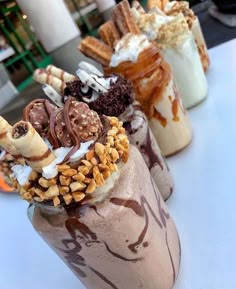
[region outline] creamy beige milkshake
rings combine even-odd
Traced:
[[[174,154],[186,147],[191,142],[192,136],[192,132],[188,117],[182,105],[176,85],[175,85],[170,67],[164,60],[157,46],[147,40],[146,35],[140,35],[126,34],[118,43],[110,63],[110,68],[104,70],[122,74],[133,83],[136,97],[141,104],[143,110],[146,114],[149,120],[149,124],[162,152],[166,157]]]
[[[185,1],[171,1],[166,4],[163,10],[168,15],[177,15],[181,12],[183,14],[188,24],[189,28],[192,32],[196,43],[201,60],[203,68],[205,72],[209,69],[210,61],[206,44],[204,36],[202,32],[201,26],[199,20],[197,16],[194,12],[189,6],[189,2]]]
[[[26,165],[13,167],[14,176],[20,187],[20,196],[31,203],[28,213],[35,229],[48,244],[65,262],[88,289],[104,289],[151,288],[172,289],[178,274],[180,262],[180,245],[177,231],[160,194],[139,151],[129,143],[122,123],[115,117],[99,116],[84,103],[76,102],[74,98],[68,97],[64,108],[60,108],[48,115],[50,126],[42,132],[49,140],[44,141],[30,122],[22,121],[15,124],[9,134],[10,143],[15,146],[26,160]],[[32,110],[26,109],[33,124],[37,125]],[[43,112],[43,108],[47,111],[42,102],[37,102]],[[38,131],[43,127],[37,126]]]

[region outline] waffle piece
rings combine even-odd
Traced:
[[[107,45],[101,41],[95,38],[95,37],[88,36],[82,40],[80,45],[79,48],[79,49],[82,53],[98,62],[102,65],[105,66],[109,66],[110,61],[113,53],[112,48]]]
[[[114,9],[112,11],[112,16],[113,20],[119,29],[123,36],[124,35],[128,33],[136,34],[140,34],[140,31],[136,23],[132,14],[131,9],[127,0],[123,0],[123,1],[116,5]]]
[[[108,21],[99,27],[99,34],[103,41],[111,47],[113,48],[118,40],[120,39],[120,35],[119,32],[116,27],[113,21],[112,20]]]

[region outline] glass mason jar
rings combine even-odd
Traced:
[[[195,106],[201,102],[206,98],[208,91],[208,87],[206,78],[195,41],[191,31],[188,31],[188,35],[184,37],[182,42],[175,45],[162,45],[162,53],[165,59],[170,65],[172,69],[174,77],[182,99],[185,110]]]
[[[168,166],[162,154],[154,136],[148,125],[148,121],[145,115],[141,110],[141,105],[137,102],[133,103],[135,104],[129,106],[123,114],[118,117],[122,121],[127,133],[130,143],[138,148],[142,155],[153,179],[160,193],[164,200],[167,200],[171,195],[173,191],[174,185],[173,179]]]
[[[173,155],[182,150],[191,142],[192,136],[192,129],[186,112],[183,107],[178,91],[173,80],[171,69],[169,65],[164,60],[157,45],[153,44],[140,53],[137,62],[128,61],[121,63],[116,67],[103,68],[106,73],[119,73],[123,75],[133,83],[136,99],[142,104],[142,109],[146,114],[151,128],[163,155],[168,156]]]
[[[210,60],[208,52],[207,47],[204,36],[202,32],[201,26],[199,20],[197,16],[195,16],[195,19],[192,24],[191,30],[195,39],[196,44],[198,49],[198,53],[199,53],[204,72],[207,72],[208,69],[210,64]]]
[[[143,288],[152,289],[155,283],[155,288],[164,289],[171,289],[178,275],[180,260],[180,245],[177,231],[173,221],[169,214],[166,206],[162,199],[138,150],[130,145],[130,157],[127,163],[121,166],[119,178],[110,191],[110,196],[92,205],[87,204],[81,205],[76,204],[63,207],[54,207],[41,204],[30,205],[28,212],[29,217],[35,229],[40,235],[63,260],[88,289],[112,289]]]

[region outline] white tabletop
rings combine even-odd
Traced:
[[[171,213],[175,220],[180,234],[182,249],[182,260],[180,274],[174,289],[236,289],[235,265],[236,255],[236,200],[235,183],[236,175],[235,171],[236,155],[236,39],[210,50],[211,66],[208,76],[209,86],[209,96],[207,100],[189,112],[192,121],[194,132],[194,140],[190,147],[183,152],[168,160],[175,178],[176,185],[174,193],[168,203]],[[85,289],[82,285],[50,248],[36,234],[26,216],[27,204],[15,196],[0,194],[0,289]]]

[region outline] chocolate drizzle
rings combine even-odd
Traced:
[[[148,167],[150,171],[157,163],[163,171],[164,168],[162,164],[160,159],[159,158],[157,152],[156,154],[154,147],[153,149],[151,134],[150,128],[148,128],[147,133],[146,139],[146,143],[141,145],[140,149],[141,149],[142,154],[144,153],[148,158],[148,164],[147,162],[145,163],[149,166]]]
[[[128,200],[116,198],[112,198],[111,197],[110,202],[118,206],[122,206],[130,209],[134,211],[138,216],[146,218],[145,219],[145,225],[141,233],[138,238],[138,240],[134,243],[129,245],[128,247],[133,253],[137,253],[137,251],[136,247],[143,243],[148,228],[149,220],[149,219],[147,211],[145,208],[145,203],[148,208],[156,222],[159,227],[162,228],[162,225],[160,221],[153,211],[147,200],[143,195],[141,198],[141,205],[136,201],[132,200]]]
[[[104,240],[99,240],[97,234],[88,227],[85,223],[81,222],[81,216],[86,215],[86,211],[91,209],[94,210],[98,217],[100,216],[94,206],[91,208],[88,204],[79,208],[72,206],[66,208],[69,216],[65,223],[66,228],[72,239],[67,239],[62,241],[66,249],[57,248],[63,252],[64,258],[73,271],[82,278],[86,278],[87,276],[84,269],[90,270],[108,285],[112,288],[118,289],[118,287],[110,280],[95,268],[88,265],[86,259],[79,254],[82,249],[82,246],[90,247],[94,244],[98,244],[103,245],[109,254],[125,262],[130,262],[135,263],[141,261],[143,257],[135,258],[128,258],[119,254],[118,252],[114,252]],[[168,213],[162,208],[161,199],[154,183],[153,184],[154,192],[158,207],[158,216],[153,210],[146,197],[142,195],[140,199],[140,203],[134,200],[129,200],[118,198],[111,198],[110,201],[112,204],[132,210],[137,215],[145,220],[144,226],[138,237],[136,242],[128,245],[128,249],[134,254],[137,254],[139,246],[140,244],[144,249],[148,247],[148,242],[145,238],[148,230],[150,213],[158,227],[165,231],[165,241],[173,273],[173,284],[176,278],[176,273],[173,259],[170,247],[168,242],[167,221],[170,217]]]
[[[96,233],[91,230],[88,226],[80,221],[80,217],[85,213],[87,209],[93,209],[98,216],[101,216],[99,215],[95,206],[90,207],[89,205],[81,206],[79,209],[75,206],[71,206],[66,208],[69,216],[65,223],[66,228],[73,240],[69,239],[63,240],[62,242],[66,249],[57,248],[64,253],[64,258],[74,272],[82,278],[88,277],[82,268],[89,268],[93,272],[106,283],[112,287],[110,288],[119,289],[110,280],[101,273],[87,264],[85,259],[79,253],[82,249],[82,245],[83,243],[86,247],[90,247],[94,244],[103,244],[108,252],[114,257],[127,262],[137,262],[142,260],[142,258],[128,258],[123,256],[118,253],[113,251],[106,242],[102,240],[98,240]],[[138,206],[136,210],[139,210]],[[71,217],[75,215],[77,217]]]
[[[153,186],[158,206],[160,216],[165,229],[165,240],[167,247],[170,260],[172,268],[173,274],[173,284],[175,283],[176,279],[176,272],[174,264],[172,255],[170,249],[168,241],[167,230],[166,231],[167,227],[166,220],[170,219],[170,215],[163,209],[161,205],[161,201],[159,193],[158,193],[155,185],[152,179],[151,177],[151,179]]]

